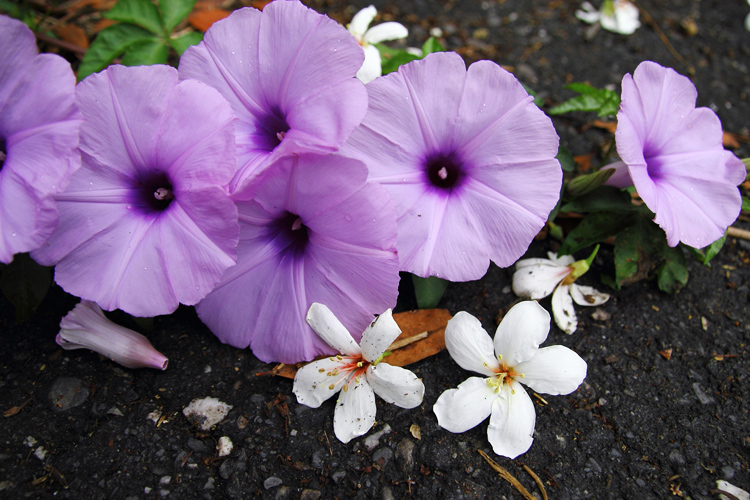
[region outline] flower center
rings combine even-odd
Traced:
[[[463,171],[461,162],[457,159],[455,154],[451,153],[446,155],[441,153],[427,158],[425,162],[425,169],[429,183],[436,187],[444,189],[450,189],[456,186],[463,179]]]
[[[3,165],[7,155],[6,143],[4,138],[0,137],[0,170],[2,170]]]
[[[141,180],[137,185],[137,199],[133,201],[133,204],[144,209],[148,212],[157,213],[166,210],[175,198],[173,187],[171,182],[165,173],[159,173]]]
[[[291,212],[287,212],[274,222],[277,230],[278,240],[283,248],[295,252],[304,252],[309,240],[308,228],[299,216]]]
[[[258,120],[258,126],[264,131],[259,139],[261,149],[271,151],[280,145],[290,128],[286,120],[283,112],[279,108],[274,108],[267,114]]]
[[[505,383],[512,389],[511,382],[519,377],[524,377],[524,375],[516,373],[512,367],[508,367],[500,360],[500,368],[496,370],[494,375],[486,380],[487,384],[493,389],[495,393],[499,393]]]
[[[339,355],[330,359],[340,361],[341,365],[327,372],[326,376],[331,377],[335,377],[341,374],[340,378],[328,386],[329,390],[334,390],[342,381],[346,381],[341,390],[347,393],[349,385],[352,381],[359,383],[361,378],[369,367],[371,363],[360,356],[345,356]],[[325,370],[321,368],[321,373]]]

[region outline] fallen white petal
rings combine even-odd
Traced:
[[[512,388],[504,384],[503,396],[495,399],[492,409],[487,435],[495,453],[513,459],[528,450],[533,442],[533,436],[536,417],[533,403],[526,392],[520,384],[513,383]]]
[[[186,417],[205,431],[209,430],[215,425],[222,421],[233,407],[213,397],[207,397],[205,398],[192,400],[190,404],[183,409],[183,413]]]
[[[750,500],[750,494],[746,491],[726,481],[722,480],[716,480],[717,489],[732,495],[739,500]],[[719,500],[729,500],[729,498],[723,494],[719,494]]]
[[[362,335],[360,346],[363,358],[368,361],[373,362],[377,360],[401,333],[401,330],[393,318],[391,309],[388,309],[374,320],[365,330]]]
[[[397,22],[385,22],[372,27],[364,34],[364,41],[369,44],[379,43],[385,41],[396,40],[406,38],[408,35],[408,29],[403,25]]]
[[[527,265],[516,270],[513,275],[512,286],[514,293],[520,297],[537,300],[549,296],[560,282],[573,271],[567,266],[557,266],[548,261],[543,264]]]
[[[584,2],[580,5],[582,10],[577,10],[575,14],[578,19],[587,23],[593,24],[599,21],[600,16],[599,12],[590,2]]]
[[[587,373],[587,364],[577,353],[564,346],[555,345],[539,349],[534,357],[527,361],[516,366],[515,372],[524,376],[518,380],[536,392],[553,395],[568,394],[573,392],[578,388],[585,378]]]
[[[361,377],[350,382],[347,389],[339,391],[339,398],[336,405],[333,424],[336,437],[343,443],[348,443],[351,439],[365,434],[374,425],[376,412],[375,396],[373,390],[367,382],[365,377]]]
[[[567,334],[571,334],[575,332],[577,328],[577,317],[574,308],[573,300],[570,294],[570,287],[567,285],[560,285],[553,294],[551,304],[552,309],[555,322],[559,328]]]
[[[365,59],[362,66],[357,72],[356,77],[362,82],[366,84],[382,75],[381,58],[380,53],[376,47],[372,45],[364,46]]]
[[[603,304],[609,300],[610,295],[599,291],[589,286],[582,286],[574,283],[570,285],[570,295],[576,304],[584,306],[597,306]]]
[[[491,414],[493,402],[498,396],[487,382],[487,378],[471,377],[454,389],[447,390],[440,395],[432,409],[435,414],[441,427],[453,433],[462,433],[480,424]]]
[[[391,365],[387,363],[379,363],[378,365],[369,367],[366,373],[367,380],[377,395],[387,402],[398,406],[402,408],[414,408],[420,405],[423,399],[425,387],[421,380],[416,377],[410,370],[400,367]]]
[[[365,34],[370,24],[378,12],[373,5],[367,7],[362,9],[355,14],[348,26],[348,31],[354,35],[359,39]]]
[[[550,324],[550,317],[548,312],[535,301],[523,301],[512,307],[506,314],[498,326],[494,340],[495,354],[503,356],[502,361],[508,366],[512,367],[533,357],[537,351],[538,347],[548,336]]]
[[[493,342],[489,335],[482,326],[480,321],[469,313],[461,311],[448,321],[445,331],[445,341],[446,347],[454,361],[464,369],[489,376],[493,375],[499,367],[499,363],[494,354]]]
[[[308,311],[306,318],[307,322],[316,333],[329,345],[334,349],[341,353],[351,355],[361,355],[361,351],[359,346],[348,331],[338,319],[326,305],[318,303],[313,303]]]
[[[230,438],[226,436],[223,436],[219,438],[217,445],[218,456],[221,457],[228,456],[232,451],[234,446]]]
[[[312,362],[302,367],[296,372],[293,385],[293,391],[299,403],[313,408],[317,408],[341,389],[341,385],[345,380],[345,374],[338,371],[343,363],[335,357],[331,357]]]

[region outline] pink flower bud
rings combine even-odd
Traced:
[[[94,302],[83,300],[61,320],[60,326],[61,330],[56,337],[56,341],[63,349],[70,350],[85,348],[95,351],[128,368],[154,368],[162,370],[167,369],[168,359],[153,347],[146,337],[136,332],[116,324],[107,319],[101,310]]]

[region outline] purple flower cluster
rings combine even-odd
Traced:
[[[326,304],[349,332],[363,332],[376,314],[396,305],[400,271],[461,281],[480,279],[492,261],[501,267],[513,264],[525,251],[557,202],[563,175],[557,160],[558,138],[551,123],[515,77],[492,62],[480,61],[468,67],[457,53],[435,53],[365,85],[354,77],[364,62],[363,49],[343,27],[294,0],[276,0],[260,11],[247,7],[214,24],[200,44],[185,51],[177,70],[166,66],[131,67],[112,66],[74,87],[71,68],[57,56],[37,55],[32,33],[19,23],[0,16],[0,159],[0,262],[10,262],[14,253],[28,251],[40,263],[56,266],[55,281],[67,291],[108,310],[118,308],[138,316],[166,315],[182,304],[197,305],[198,315],[223,342],[251,349],[263,361],[299,362],[333,350],[308,327],[305,317],[312,303]],[[657,222],[667,229],[670,244],[705,242],[719,233],[709,230],[693,237],[675,206],[694,185],[706,220],[721,230],[736,214],[738,162],[716,145],[714,118],[694,106],[695,97],[680,79],[651,65],[626,81],[617,146],[644,201],[657,207]],[[679,89],[672,98],[655,102],[665,81]],[[685,153],[696,154],[699,161],[680,174]],[[667,119],[674,105],[683,119]],[[692,138],[710,125],[712,136]]]

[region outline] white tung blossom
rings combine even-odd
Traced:
[[[406,38],[408,34],[407,28],[398,22],[387,22],[368,28],[378,11],[371,5],[359,11],[353,18],[347,29],[357,40],[364,50],[365,58],[363,65],[356,75],[358,79],[364,83],[368,83],[382,74],[380,53],[374,44],[386,41]]]
[[[578,285],[573,282],[588,270],[598,249],[597,247],[588,259],[574,262],[573,256],[566,256],[558,257],[556,253],[548,252],[549,259],[535,258],[519,260],[516,264],[516,270],[513,276],[512,286],[514,293],[520,297],[537,300],[544,298],[552,294],[552,311],[557,326],[567,334],[571,334],[576,331],[578,322],[573,303],[584,306],[598,306],[608,301],[610,295],[598,291],[592,287]]]
[[[598,11],[592,4],[587,1],[581,4],[581,10],[576,10],[576,17],[581,20],[587,23],[592,24],[599,22],[602,28],[620,34],[629,35],[635,32],[641,25],[639,18],[639,11],[637,6],[627,0],[605,0]]]
[[[586,376],[588,366],[579,355],[564,346],[551,346],[539,349],[539,345],[548,337],[550,319],[549,314],[536,301],[524,301],[510,309],[498,327],[493,341],[476,318],[465,312],[459,312],[449,321],[445,331],[445,342],[450,355],[462,368],[479,373],[487,378],[470,377],[456,388],[444,392],[438,399],[433,408],[440,426],[451,432],[460,433],[475,427],[489,417],[488,438],[496,454],[513,458],[527,451],[532,444],[536,417],[534,405],[522,384],[537,392],[554,395],[568,394],[576,390]]]
[[[316,408],[335,394],[339,394],[334,414],[334,433],[339,440],[345,443],[364,434],[374,425],[376,412],[375,394],[388,402],[403,408],[413,408],[421,404],[424,393],[424,385],[411,371],[380,361],[385,351],[401,332],[389,309],[368,326],[363,333],[360,346],[327,306],[314,302],[307,313],[307,322],[322,339],[341,354],[309,363],[298,370],[294,379],[293,390],[299,403]]]

